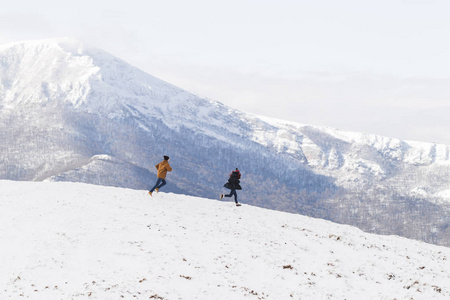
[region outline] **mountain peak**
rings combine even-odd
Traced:
[[[18,105],[36,104],[47,105],[59,105],[63,103],[68,103],[74,107],[84,109],[90,113],[117,115],[131,106],[138,111],[146,110],[150,107],[154,108],[156,102],[175,100],[180,93],[186,95],[185,91],[152,76],[102,50],[88,46],[76,39],[70,38],[40,40],[11,43],[0,47],[0,76],[2,80],[0,84],[0,104],[5,108],[13,109]],[[191,95],[182,99],[192,98]]]
[[[152,89],[153,85],[168,85],[145,73],[104,51],[94,48],[87,47],[81,42],[72,38],[53,39],[21,42],[5,45],[0,48],[0,74],[2,81],[0,86],[1,104],[5,108],[13,109],[18,105],[38,104],[45,105],[60,105],[66,102],[76,108],[82,108],[91,113],[109,113],[116,112],[129,102],[136,104],[136,100],[140,99],[138,106],[142,107],[142,103],[152,98],[154,92]]]
[[[66,53],[75,56],[80,56],[87,55],[88,50],[94,50],[94,47],[90,47],[86,44],[79,40],[75,38],[69,37],[63,37],[61,38],[44,39],[36,40],[20,41],[8,43],[0,45],[0,53],[8,53],[11,55],[16,54],[16,56],[24,55],[29,56],[33,54],[38,56],[53,51],[58,51]],[[95,51],[99,51],[98,49]]]
[[[98,72],[98,67],[93,63],[93,59],[86,54],[82,43],[70,38],[54,39],[12,43],[0,48],[0,73],[2,80],[0,91],[2,95],[2,104],[10,108],[14,108],[14,104],[24,105],[33,103],[46,104],[58,101],[65,101],[77,106],[85,101],[90,90],[89,80]]]

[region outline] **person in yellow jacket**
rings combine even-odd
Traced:
[[[157,177],[158,177],[157,181],[155,185],[149,192],[150,196],[152,196],[153,191],[154,191],[158,192],[160,188],[167,184],[165,179],[168,171],[169,172],[173,170],[172,169],[169,163],[169,158],[168,156],[164,156],[164,160],[155,166],[158,171],[157,172]]]

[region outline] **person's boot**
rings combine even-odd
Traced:
[[[222,200],[224,196],[224,194],[220,194],[220,200]]]
[[[148,191],[150,192],[148,192],[150,196],[152,196],[152,192]]]

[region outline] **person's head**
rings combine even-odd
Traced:
[[[164,160],[167,161],[169,161],[170,158],[168,156],[164,156]]]
[[[238,172],[239,172],[239,169],[237,167],[235,171]]]

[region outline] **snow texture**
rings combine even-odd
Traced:
[[[278,299],[450,299],[450,249],[394,236],[381,236],[365,233],[353,227],[307,217],[248,206],[235,207],[233,203],[160,192],[151,198],[145,191],[74,183],[26,182],[0,181],[0,257],[2,270],[0,274],[0,294],[3,299]]]

